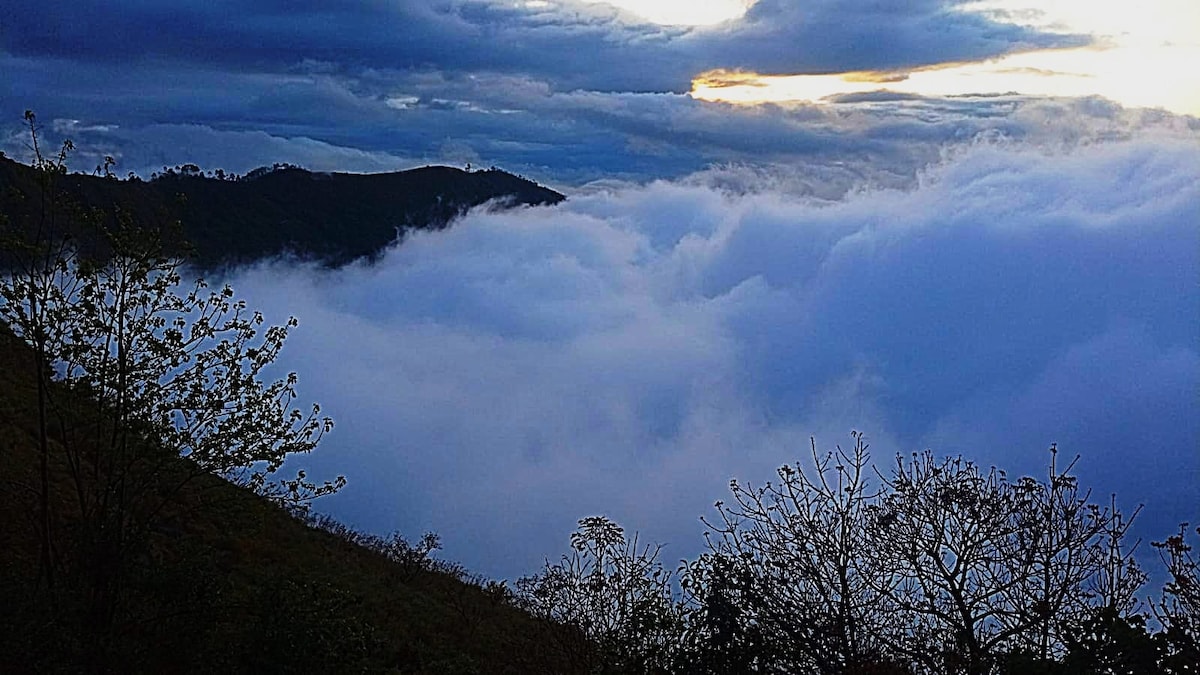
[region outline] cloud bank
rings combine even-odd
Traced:
[[[673,181],[586,190],[558,207],[495,213],[474,211],[446,231],[412,236],[374,266],[327,271],[268,264],[238,272],[232,280],[240,293],[277,320],[294,313],[302,320],[282,359],[300,374],[305,394],[321,401],[340,425],[304,464],[319,474],[346,473],[351,485],[321,506],[360,527],[378,531],[435,529],[443,534],[449,556],[487,574],[511,578],[559,554],[577,517],[603,513],[668,545],[667,558],[693,556],[702,544],[699,516],[725,494],[728,479],[767,480],[778,465],[804,457],[811,434],[823,448],[847,440],[850,429],[867,431],[877,459],[929,447],[1021,473],[1041,473],[1049,443],[1083,456],[1081,479],[1129,506],[1144,501],[1143,534],[1167,534],[1200,503],[1200,388],[1200,144],[1150,136],[1041,151],[1006,143],[968,145],[917,174],[909,187],[849,190],[822,187],[824,173],[794,174],[749,192],[738,185],[757,182],[734,169]]]
[[[1061,148],[1152,133],[1173,135],[1188,143],[1200,136],[1200,119],[1153,110],[1127,109],[1100,98],[1034,99],[1017,96],[926,98],[882,92],[819,104],[741,106],[703,101],[673,94],[554,92],[544,82],[516,77],[482,76],[453,79],[438,75],[377,74],[352,86],[333,76],[314,72],[296,76],[285,86],[259,76],[236,76],[217,84],[217,74],[206,74],[195,84],[181,75],[180,87],[191,92],[184,116],[190,123],[155,123],[120,114],[140,85],[132,75],[124,85],[130,87],[103,115],[91,110],[86,96],[66,107],[89,114],[46,121],[47,145],[68,136],[80,150],[72,165],[87,170],[113,155],[121,173],[133,171],[143,175],[184,162],[241,173],[259,166],[288,161],[317,170],[383,171],[427,163],[496,165],[557,186],[577,186],[595,181],[623,180],[640,183],[657,178],[682,178],[714,168],[768,167],[762,178],[776,183],[786,175],[808,182],[813,193],[833,199],[860,185],[910,186],[921,168],[939,160],[946,149],[980,137]],[[0,150],[27,160],[28,130],[14,124],[0,134]],[[41,87],[25,93],[35,99],[46,95]],[[797,167],[817,178],[799,177]]]

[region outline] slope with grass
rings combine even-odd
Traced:
[[[59,436],[87,419],[52,420],[49,469],[53,541],[59,572],[52,586],[39,577],[38,468],[36,373],[31,351],[0,325],[0,599],[0,672],[382,672],[499,673],[574,672],[560,631],[517,609],[507,588],[472,577],[455,565],[437,561],[400,539],[385,540],[355,533],[329,521],[302,520],[248,491],[206,474],[175,493],[169,481],[186,470],[185,459],[171,457],[164,469],[162,450],[143,443],[134,461],[160,467],[143,475],[162,484],[141,486],[147,494],[161,487],[167,497],[141,533],[130,534],[125,563],[112,587],[118,589],[111,632],[95,636],[89,622],[89,593],[94,591],[93,575],[106,554],[83,545],[98,538],[80,530],[72,476],[56,447]],[[81,396],[51,382],[53,397]]]

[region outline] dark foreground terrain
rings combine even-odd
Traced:
[[[86,419],[54,419],[50,429],[49,502],[55,575],[51,583],[39,570],[38,444],[35,376],[29,350],[0,326],[0,624],[0,672],[156,672],[169,673],[250,672],[333,672],[544,673],[573,671],[552,628],[514,607],[507,588],[476,579],[455,565],[434,560],[420,543],[360,535],[331,522],[300,519],[249,491],[209,475],[196,475],[182,458],[166,456],[151,444],[138,446],[124,475],[140,483],[123,492],[128,504],[120,542],[98,532],[94,513],[81,513],[77,476],[58,449],[62,437],[89,423]],[[76,396],[52,383],[54,397]],[[82,485],[83,494],[98,494],[94,485]]]

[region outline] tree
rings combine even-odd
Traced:
[[[819,454],[813,440],[811,471],[799,464],[782,466],[777,472],[779,481],[756,488],[731,482],[733,503],[716,502],[720,522],[706,522],[709,553],[688,568],[685,590],[691,592],[693,643],[706,650],[733,647],[736,653],[752,647],[756,657],[741,653],[739,659],[765,671],[839,673],[883,662],[878,638],[888,617],[879,611],[880,593],[876,579],[887,574],[868,525],[877,494],[869,484],[870,458],[864,436],[855,432],[853,449]]]
[[[144,546],[147,534],[166,510],[179,507],[178,497],[203,476],[216,475],[247,487],[297,512],[305,511],[309,502],[344,486],[344,478],[316,484],[300,472],[292,479],[275,477],[287,457],[311,451],[333,424],[316,406],[297,407],[296,374],[272,381],[266,377],[297,320],[270,327],[226,286],[212,291],[202,279],[183,285],[184,261],[165,255],[161,228],[140,227],[116,208],[113,226],[103,226],[99,213],[76,208],[55,190],[55,177],[65,173],[69,142],[54,160],[42,157],[34,115],[27,112],[36,168],[42,178],[37,215],[29,222],[6,221],[0,282],[0,318],[30,347],[38,384],[39,502],[39,586],[51,591],[61,573],[87,598],[83,623],[91,632],[90,644],[97,651],[116,624],[129,560]],[[66,491],[51,484],[50,469],[59,468],[68,476]],[[77,232],[95,232],[92,240],[79,239]]]
[[[1045,668],[1050,672],[1074,675],[1110,674],[1135,675],[1161,675],[1166,672],[1159,648],[1160,636],[1151,634],[1147,629],[1146,617],[1141,614],[1123,615],[1112,607],[1101,607],[1068,626],[1062,635],[1068,651],[1057,669]],[[1008,672],[1019,673],[1023,671],[1019,662],[1010,664]]]
[[[680,672],[704,674],[771,672],[781,660],[779,647],[769,627],[759,620],[757,614],[762,588],[758,581],[754,565],[736,557],[708,552],[682,567],[680,581],[685,628],[681,649],[682,659],[688,661],[688,667]]]
[[[900,457],[887,475],[873,467],[863,434],[853,433],[854,447],[820,454],[812,442],[810,463],[785,465],[777,471],[778,481],[757,486],[731,481],[732,502],[716,502],[717,519],[705,519],[707,551],[678,570],[680,600],[673,603],[670,580],[657,563],[658,549],[629,543],[620,527],[604,518],[585,518],[572,538],[573,554],[518,585],[525,608],[564,627],[584,669],[690,673],[824,673],[840,675],[994,675],[1026,673],[1049,675],[1195,673],[1199,658],[1200,568],[1183,526],[1178,534],[1155,544],[1170,577],[1160,600],[1149,605],[1162,629],[1153,633],[1138,594],[1146,579],[1125,539],[1141,507],[1123,515],[1114,496],[1102,507],[1072,474],[1079,457],[1061,466],[1057,446],[1050,446],[1046,477],[1010,480],[1005,472],[956,457],[939,458],[929,451]]]
[[[69,304],[66,300],[73,292],[73,280],[68,274],[66,261],[74,255],[69,238],[64,234],[62,220],[79,213],[65,212],[68,206],[53,198],[56,178],[66,172],[66,157],[74,147],[69,140],[64,142],[56,158],[45,157],[40,148],[34,114],[27,110],[24,117],[29,126],[35,167],[40,182],[34,223],[13,223],[7,215],[0,213],[0,261],[6,269],[13,270],[8,282],[0,286],[0,314],[32,347],[38,406],[37,412],[39,459],[37,492],[38,496],[39,584],[54,585],[52,522],[49,499],[50,454],[48,424],[49,372],[46,367],[53,348],[62,342],[67,323],[59,310]]]
[[[863,435],[855,433],[852,449],[819,454],[814,441],[810,464],[785,465],[777,471],[778,480],[757,488],[732,481],[732,503],[717,502],[718,521],[706,521],[708,552],[686,566],[681,583],[685,595],[688,656],[698,672],[761,672],[982,674],[1008,670],[1057,668],[1069,652],[1110,639],[1127,663],[1143,645],[1127,635],[1139,625],[1134,595],[1145,579],[1123,541],[1133,517],[1092,503],[1070,472],[1075,462],[1061,469],[1053,446],[1046,480],[1025,477],[1013,482],[999,469],[984,470],[961,457],[938,459],[929,451],[898,459],[893,471],[871,484],[872,467]]]
[[[1154,616],[1163,625],[1163,632],[1159,635],[1164,655],[1164,672],[1175,673],[1195,673],[1200,662],[1200,562],[1193,553],[1193,547],[1186,542],[1187,526],[1186,522],[1180,526],[1179,532],[1162,542],[1154,542],[1153,546],[1157,549],[1170,577],[1162,590],[1161,598],[1152,604]],[[1200,528],[1196,528],[1196,533],[1200,535]]]
[[[1052,447],[1048,479],[1045,483],[1027,476],[1012,484],[998,469],[985,470],[960,458],[936,460],[931,453],[916,455],[907,463],[900,457],[879,507],[873,533],[897,568],[893,583],[879,586],[885,598],[879,609],[896,617],[909,629],[888,636],[890,646],[934,673],[988,673],[1006,654],[1025,653],[1040,661],[1058,660],[1065,652],[1062,633],[1069,624],[1104,606],[1122,612],[1131,607],[1133,594],[1145,579],[1119,544],[1132,520],[1089,502],[1090,493],[1080,493],[1074,477],[1056,467],[1057,448]]]
[[[648,544],[641,548],[636,534],[629,540],[620,526],[606,518],[597,516],[580,520],[578,530],[571,535],[572,553],[556,564],[547,563],[541,574],[519,580],[517,590],[520,605],[536,616],[564,627],[563,646],[575,652],[577,663],[590,670],[600,669],[606,672],[665,672],[669,667],[678,641],[679,617],[671,589],[671,572],[663,568],[658,558],[661,547]]]

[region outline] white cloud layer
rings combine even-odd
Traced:
[[[853,191],[838,200],[819,199],[821,174],[804,175],[805,189],[739,191],[730,175],[587,191],[554,208],[471,213],[446,231],[412,236],[374,266],[321,271],[276,264],[240,271],[232,281],[240,293],[277,320],[294,313],[302,322],[282,358],[339,424],[306,464],[318,474],[345,473],[351,484],[321,507],[368,530],[440,531],[451,557],[492,576],[516,576],[559,554],[577,518],[602,512],[668,545],[667,559],[694,555],[702,543],[699,516],[725,494],[728,479],[768,480],[777,465],[803,457],[811,434],[822,447],[845,441],[851,428],[867,431],[878,460],[928,446],[1022,473],[1040,472],[1050,442],[1084,457],[1079,473],[1102,494],[1115,490],[1125,505],[1146,501],[1145,534],[1162,537],[1177,520],[1200,517],[1200,425],[1196,395],[1200,382],[1200,144],[1146,137],[1047,152],[977,143],[923,172],[914,188]]]

